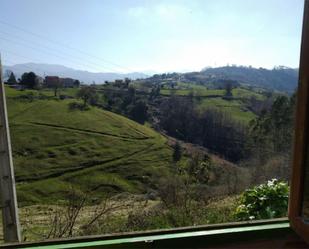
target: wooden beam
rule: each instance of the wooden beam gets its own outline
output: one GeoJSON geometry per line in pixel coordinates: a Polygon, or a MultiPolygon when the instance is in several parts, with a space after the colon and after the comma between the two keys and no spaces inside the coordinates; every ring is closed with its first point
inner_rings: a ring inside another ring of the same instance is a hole
{"type": "Polygon", "coordinates": [[[20,242],[21,240],[17,203],[13,165],[11,146],[7,113],[5,93],[4,85],[3,81],[2,72],[1,57],[0,59],[0,85],[1,83],[0,92],[0,190],[2,213],[2,218],[4,238],[5,242],[20,242]]]}

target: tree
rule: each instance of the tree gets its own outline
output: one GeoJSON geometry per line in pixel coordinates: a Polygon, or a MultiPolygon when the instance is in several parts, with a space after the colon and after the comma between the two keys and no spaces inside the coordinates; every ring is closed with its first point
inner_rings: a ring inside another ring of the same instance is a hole
{"type": "Polygon", "coordinates": [[[125,88],[128,88],[131,81],[131,79],[127,78],[125,78],[124,82],[125,84],[125,88]]]}
{"type": "Polygon", "coordinates": [[[58,93],[59,88],[63,87],[63,83],[59,80],[54,82],[53,81],[52,87],[54,90],[54,96],[56,97],[58,93]]]}
{"type": "Polygon", "coordinates": [[[274,154],[280,154],[284,155],[288,154],[290,150],[292,145],[294,117],[295,101],[295,94],[289,97],[283,95],[276,98],[271,106],[270,110],[264,110],[253,120],[249,124],[249,138],[247,141],[249,147],[253,147],[250,152],[258,158],[263,162],[269,158],[274,154]]]}
{"type": "Polygon", "coordinates": [[[194,103],[187,98],[173,96],[163,101],[160,105],[159,124],[163,130],[169,135],[187,142],[198,144],[203,146],[214,152],[221,154],[231,161],[236,162],[243,158],[246,155],[244,149],[246,138],[246,126],[243,124],[234,120],[230,114],[214,109],[209,109],[202,111],[197,111],[194,107],[194,103]]]}
{"type": "Polygon", "coordinates": [[[79,80],[75,80],[73,84],[74,84],[75,87],[79,87],[80,85],[80,81],[79,80]]]}
{"type": "Polygon", "coordinates": [[[232,84],[228,82],[228,83],[225,84],[225,97],[232,97],[233,96],[232,91],[232,84]]]}
{"type": "Polygon", "coordinates": [[[161,88],[160,85],[156,84],[158,85],[156,85],[151,88],[150,97],[149,96],[150,100],[157,98],[159,95],[160,97],[160,92],[161,88]]]}
{"type": "Polygon", "coordinates": [[[174,151],[173,152],[173,160],[174,162],[178,162],[181,159],[182,155],[182,148],[179,142],[177,141],[173,147],[174,151]]]}
{"type": "Polygon", "coordinates": [[[130,110],[129,112],[129,116],[134,120],[139,123],[144,124],[144,123],[148,118],[148,107],[144,100],[138,100],[132,105],[130,110]]]}
{"type": "Polygon", "coordinates": [[[8,84],[12,85],[17,84],[17,81],[15,76],[13,72],[11,72],[9,77],[7,81],[8,84]]]}
{"type": "Polygon", "coordinates": [[[194,154],[190,159],[188,162],[187,168],[187,172],[191,177],[194,182],[200,183],[204,184],[209,182],[210,178],[210,174],[212,166],[212,160],[210,156],[206,154],[204,155],[198,154],[194,154]]]}
{"type": "Polygon", "coordinates": [[[34,72],[30,72],[28,73],[24,73],[21,78],[20,84],[25,86],[27,88],[34,89],[38,87],[38,81],[36,79],[37,77],[35,73],[34,72]]]}
{"type": "Polygon", "coordinates": [[[91,105],[93,105],[95,104],[97,100],[97,96],[95,88],[90,86],[83,86],[77,93],[77,97],[82,99],[84,103],[84,107],[86,107],[87,103],[91,105]]]}

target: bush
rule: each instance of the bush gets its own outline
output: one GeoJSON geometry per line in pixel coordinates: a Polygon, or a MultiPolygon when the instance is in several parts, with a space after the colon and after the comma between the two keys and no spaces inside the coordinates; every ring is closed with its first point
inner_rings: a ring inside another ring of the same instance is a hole
{"type": "Polygon", "coordinates": [[[265,219],[282,217],[287,215],[289,186],[288,188],[287,183],[274,179],[264,184],[262,184],[253,188],[246,190],[242,195],[240,199],[240,204],[237,208],[235,213],[237,220],[261,219],[265,219]]]}
{"type": "Polygon", "coordinates": [[[84,105],[80,103],[74,102],[72,102],[68,104],[70,112],[71,111],[78,110],[82,111],[86,111],[90,109],[87,105],[84,105]]]}

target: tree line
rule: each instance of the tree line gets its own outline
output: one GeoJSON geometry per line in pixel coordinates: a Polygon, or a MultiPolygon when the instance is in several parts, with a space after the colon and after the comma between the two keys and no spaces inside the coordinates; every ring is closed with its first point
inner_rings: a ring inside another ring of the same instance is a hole
{"type": "MultiPolygon", "coordinates": [[[[44,79],[37,75],[33,72],[32,71],[28,72],[24,72],[21,76],[21,78],[17,79],[14,73],[10,71],[5,72],[7,73],[8,78],[6,82],[9,85],[19,85],[27,89],[39,89],[43,87],[44,79]]],[[[53,88],[55,92],[56,97],[57,93],[58,88],[64,87],[61,81],[58,82],[55,82],[49,86],[47,87],[53,88]]],[[[79,80],[74,80],[74,85],[75,87],[79,87],[81,83],[80,82],[79,80]]]]}
{"type": "Polygon", "coordinates": [[[259,158],[261,163],[275,155],[285,155],[290,153],[292,144],[295,101],[295,94],[290,97],[283,95],[276,97],[271,105],[259,112],[255,118],[247,125],[232,118],[230,114],[216,109],[210,109],[203,111],[196,110],[193,100],[189,98],[182,98],[175,96],[166,99],[161,103],[159,119],[161,128],[169,135],[181,140],[203,146],[209,149],[211,152],[219,154],[232,162],[236,162],[253,157],[259,158]]]}
{"type": "Polygon", "coordinates": [[[243,155],[245,150],[246,128],[244,124],[233,120],[229,114],[215,109],[210,109],[203,111],[196,110],[192,99],[173,96],[166,99],[160,104],[160,125],[167,134],[181,140],[203,146],[207,148],[214,153],[224,155],[226,159],[233,161],[238,161],[243,158],[243,155]]]}

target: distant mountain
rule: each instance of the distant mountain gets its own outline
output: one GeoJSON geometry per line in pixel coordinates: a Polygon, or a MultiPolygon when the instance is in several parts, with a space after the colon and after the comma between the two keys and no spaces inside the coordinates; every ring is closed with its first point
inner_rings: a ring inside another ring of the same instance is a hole
{"type": "Polygon", "coordinates": [[[41,76],[47,75],[64,77],[68,77],[72,78],[77,79],[85,83],[102,83],[107,80],[107,81],[111,81],[117,79],[123,79],[127,77],[131,79],[144,78],[149,76],[145,74],[137,72],[129,73],[100,73],[102,72],[96,73],[82,70],[78,70],[60,65],[51,64],[29,63],[22,64],[18,64],[11,66],[3,66],[4,73],[7,70],[13,71],[17,78],[20,78],[23,73],[26,72],[32,71],[41,76]]]}
{"type": "Polygon", "coordinates": [[[295,69],[282,66],[276,67],[271,70],[263,68],[258,68],[239,66],[226,66],[224,67],[210,68],[206,68],[199,72],[198,76],[202,78],[211,80],[220,79],[224,79],[235,80],[242,84],[261,87],[265,88],[279,91],[292,92],[296,89],[298,81],[298,69],[295,69]]]}

